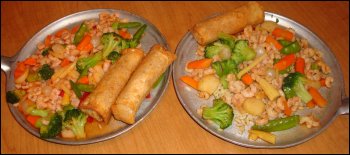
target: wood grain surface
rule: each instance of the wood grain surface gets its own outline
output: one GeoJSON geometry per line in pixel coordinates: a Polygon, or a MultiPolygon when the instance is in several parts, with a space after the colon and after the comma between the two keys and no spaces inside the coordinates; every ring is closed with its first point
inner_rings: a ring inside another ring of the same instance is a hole
{"type": "MultiPolygon", "coordinates": [[[[5,100],[5,88],[6,82],[5,75],[2,71],[1,76],[1,153],[104,153],[283,153],[349,153],[349,115],[339,116],[324,132],[312,139],[300,145],[284,149],[251,149],[229,143],[211,134],[202,128],[191,119],[179,102],[174,89],[172,79],[160,102],[153,112],[139,124],[129,131],[117,137],[107,141],[88,145],[76,146],[61,145],[47,142],[33,136],[18,124],[10,112],[5,100]]],[[[246,2],[1,2],[1,56],[12,56],[37,32],[50,23],[69,14],[85,10],[103,8],[122,9],[144,17],[154,24],[163,33],[174,53],[178,43],[186,32],[196,23],[214,14],[230,10],[246,2]]],[[[349,90],[349,2],[261,2],[265,10],[283,15],[296,21],[309,28],[325,41],[335,55],[344,74],[346,93],[348,97],[349,90]]]]}

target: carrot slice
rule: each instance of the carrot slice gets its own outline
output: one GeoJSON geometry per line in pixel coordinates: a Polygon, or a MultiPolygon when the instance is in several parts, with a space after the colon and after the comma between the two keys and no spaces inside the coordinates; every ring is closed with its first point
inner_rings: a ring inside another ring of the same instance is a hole
{"type": "Polygon", "coordinates": [[[299,57],[297,57],[295,63],[295,71],[300,73],[304,74],[305,62],[305,60],[303,58],[299,57]]]}
{"type": "Polygon", "coordinates": [[[70,64],[70,61],[66,58],[64,58],[61,63],[61,65],[60,63],[61,67],[68,66],[66,65],[70,64]]]}
{"type": "Polygon", "coordinates": [[[65,28],[64,28],[60,30],[54,35],[57,37],[61,37],[63,33],[64,32],[69,30],[65,28]]]}
{"type": "Polygon", "coordinates": [[[290,116],[291,116],[292,112],[291,108],[289,107],[288,106],[287,101],[284,100],[283,102],[284,106],[284,111],[285,115],[290,116]]]}
{"type": "Polygon", "coordinates": [[[194,88],[194,89],[198,89],[198,82],[191,77],[187,76],[182,76],[180,79],[185,83],[194,88]]]}
{"type": "Polygon", "coordinates": [[[188,63],[187,67],[190,69],[201,69],[208,68],[211,64],[213,60],[214,59],[204,58],[206,59],[197,60],[193,61],[189,63],[188,63]]]}
{"type": "Polygon", "coordinates": [[[86,45],[83,49],[85,51],[90,51],[94,48],[93,47],[92,43],[90,43],[86,45]]]}
{"type": "Polygon", "coordinates": [[[265,39],[266,43],[271,43],[275,46],[277,50],[281,50],[283,47],[281,44],[270,35],[268,37],[267,35],[266,41],[265,39]]]}
{"type": "Polygon", "coordinates": [[[32,66],[36,65],[37,62],[35,58],[30,57],[26,59],[22,62],[27,65],[32,65],[32,66]]]}
{"type": "Polygon", "coordinates": [[[89,81],[88,76],[84,76],[82,77],[76,82],[84,84],[89,84],[89,81]]]}
{"type": "Polygon", "coordinates": [[[83,51],[85,47],[88,46],[88,43],[89,45],[92,37],[89,35],[85,35],[81,41],[77,46],[77,49],[81,51],[82,49],[83,51]]]}
{"type": "Polygon", "coordinates": [[[281,37],[289,41],[292,41],[293,40],[294,34],[291,32],[287,30],[282,29],[282,28],[277,27],[272,31],[272,35],[276,37],[281,37]]]}
{"type": "Polygon", "coordinates": [[[305,105],[309,108],[314,108],[316,104],[313,100],[311,100],[305,105]]]}
{"type": "Polygon", "coordinates": [[[308,90],[308,91],[312,97],[314,102],[320,107],[325,107],[327,105],[327,101],[326,100],[318,91],[318,90],[312,87],[311,86],[308,90]]]}
{"type": "Polygon", "coordinates": [[[321,86],[326,86],[325,79],[323,78],[320,79],[321,86]]]}
{"type": "Polygon", "coordinates": [[[73,27],[71,31],[72,34],[75,34],[78,30],[80,26],[81,25],[76,25],[78,26],[73,27]]]}
{"type": "Polygon", "coordinates": [[[244,84],[249,85],[252,83],[253,83],[253,81],[252,77],[248,74],[247,73],[243,75],[241,79],[244,84]]]}
{"type": "Polygon", "coordinates": [[[35,126],[35,124],[41,117],[40,116],[36,116],[28,115],[26,118],[26,119],[31,125],[35,126]]]}
{"type": "Polygon", "coordinates": [[[274,69],[275,68],[279,71],[283,70],[287,68],[291,65],[294,64],[294,63],[296,59],[295,54],[290,54],[284,57],[274,65],[274,69]]]}
{"type": "Polygon", "coordinates": [[[128,31],[118,30],[119,34],[125,39],[131,39],[131,35],[128,31]]]}
{"type": "Polygon", "coordinates": [[[19,62],[19,64],[18,62],[15,70],[14,73],[14,78],[17,79],[19,77],[25,72],[26,68],[25,64],[23,62],[19,62]]]}
{"type": "Polygon", "coordinates": [[[53,36],[49,35],[48,35],[45,40],[44,43],[46,47],[49,47],[51,44],[51,37],[53,36]]]}

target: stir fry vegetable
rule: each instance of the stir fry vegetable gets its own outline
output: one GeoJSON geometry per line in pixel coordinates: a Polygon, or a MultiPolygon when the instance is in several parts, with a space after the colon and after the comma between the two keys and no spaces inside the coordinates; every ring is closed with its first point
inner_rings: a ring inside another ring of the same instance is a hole
{"type": "Polygon", "coordinates": [[[232,124],[232,121],[234,116],[232,107],[223,101],[221,100],[214,100],[213,102],[213,106],[211,107],[204,107],[203,109],[203,113],[202,117],[207,120],[210,120],[219,125],[221,129],[224,129],[228,127],[232,124]]]}
{"type": "Polygon", "coordinates": [[[270,132],[281,131],[289,129],[294,127],[298,125],[299,123],[299,115],[296,115],[288,117],[284,118],[281,118],[269,121],[267,124],[263,125],[256,125],[252,126],[252,129],[262,131],[270,132]]]}

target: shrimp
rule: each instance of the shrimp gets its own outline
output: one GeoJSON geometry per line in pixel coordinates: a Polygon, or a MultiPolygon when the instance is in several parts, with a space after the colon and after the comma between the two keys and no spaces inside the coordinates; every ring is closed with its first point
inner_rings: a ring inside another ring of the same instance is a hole
{"type": "Polygon", "coordinates": [[[332,83],[333,83],[333,79],[334,81],[333,77],[328,77],[325,79],[325,83],[326,87],[330,88],[332,83]]]}
{"type": "Polygon", "coordinates": [[[231,102],[231,104],[232,102],[234,106],[241,112],[243,111],[243,107],[242,106],[245,99],[245,97],[243,95],[238,93],[239,94],[236,94],[232,97],[231,102]]]}
{"type": "Polygon", "coordinates": [[[257,90],[257,86],[256,88],[255,84],[252,84],[248,87],[250,88],[247,88],[242,91],[242,95],[247,98],[250,97],[252,97],[256,94],[257,90]]]}
{"type": "Polygon", "coordinates": [[[263,125],[269,122],[267,121],[269,120],[267,116],[267,115],[262,116],[264,117],[255,120],[255,124],[258,125],[263,125]]]}
{"type": "Polygon", "coordinates": [[[245,87],[244,83],[240,81],[230,81],[229,84],[229,90],[234,93],[240,93],[245,87]]]}

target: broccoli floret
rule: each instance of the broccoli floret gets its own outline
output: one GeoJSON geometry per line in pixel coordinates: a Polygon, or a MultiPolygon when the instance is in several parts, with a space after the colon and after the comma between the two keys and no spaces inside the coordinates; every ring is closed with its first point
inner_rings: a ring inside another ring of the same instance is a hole
{"type": "Polygon", "coordinates": [[[221,32],[218,36],[220,42],[225,45],[229,46],[231,50],[233,50],[235,46],[235,38],[232,36],[228,34],[222,33],[221,32]]]}
{"type": "Polygon", "coordinates": [[[35,105],[31,105],[33,106],[29,106],[26,110],[27,113],[31,115],[36,116],[47,117],[49,113],[48,110],[38,109],[37,109],[35,105]]]}
{"type": "Polygon", "coordinates": [[[312,97],[308,92],[304,86],[303,84],[307,81],[303,74],[297,72],[289,74],[283,81],[282,88],[282,89],[285,94],[286,98],[288,99],[293,97],[296,96],[300,97],[303,102],[305,103],[309,102],[312,98],[312,97]]]}
{"type": "Polygon", "coordinates": [[[219,54],[222,59],[226,59],[230,58],[231,50],[229,46],[222,44],[219,42],[215,42],[211,44],[210,44],[205,47],[205,57],[208,58],[213,58],[214,56],[219,54]]]}
{"type": "Polygon", "coordinates": [[[102,54],[103,52],[103,58],[105,58],[117,47],[120,42],[121,39],[120,38],[116,33],[104,33],[101,38],[101,42],[104,46],[103,50],[102,54]]]}
{"type": "Polygon", "coordinates": [[[54,69],[51,68],[48,64],[44,64],[39,70],[38,72],[42,79],[47,80],[51,78],[54,73],[54,69]]]}
{"type": "Polygon", "coordinates": [[[99,52],[97,53],[92,56],[87,57],[78,59],[78,60],[76,64],[76,68],[79,73],[80,73],[80,76],[84,76],[88,74],[88,69],[95,66],[98,63],[102,60],[102,54],[103,53],[99,52]]]}
{"type": "Polygon", "coordinates": [[[6,98],[7,102],[13,104],[19,102],[22,97],[26,94],[26,92],[22,90],[16,90],[18,89],[11,91],[7,91],[6,94],[6,98]]]}
{"type": "Polygon", "coordinates": [[[63,127],[69,130],[72,130],[77,139],[81,138],[85,138],[86,136],[84,128],[87,121],[87,118],[88,116],[78,109],[72,109],[65,112],[65,115],[63,123],[63,127]]]}
{"type": "Polygon", "coordinates": [[[107,59],[112,61],[113,62],[114,62],[122,55],[118,53],[119,52],[113,51],[108,55],[107,59]]]}
{"type": "Polygon", "coordinates": [[[213,106],[211,107],[204,107],[203,110],[202,117],[207,120],[210,120],[219,125],[221,129],[224,129],[228,127],[232,124],[232,121],[234,116],[232,107],[223,101],[219,99],[217,99],[213,101],[213,106]]]}
{"type": "Polygon", "coordinates": [[[216,71],[216,74],[220,77],[222,77],[228,74],[233,73],[235,74],[238,73],[238,68],[237,64],[234,60],[230,59],[226,60],[220,61],[217,61],[212,64],[212,68],[216,71]]]}
{"type": "Polygon", "coordinates": [[[44,49],[41,54],[43,55],[41,56],[47,56],[48,55],[50,50],[52,50],[51,47],[47,47],[49,48],[44,49]]]}
{"type": "Polygon", "coordinates": [[[254,59],[256,55],[256,53],[253,49],[249,47],[248,42],[247,40],[238,40],[235,45],[231,59],[235,60],[235,62],[239,64],[240,63],[244,61],[246,61],[254,59]]]}
{"type": "Polygon", "coordinates": [[[213,43],[209,44],[205,47],[205,57],[208,58],[213,58],[214,56],[219,54],[219,56],[223,59],[229,59],[231,56],[232,50],[234,49],[235,43],[235,38],[232,36],[224,33],[220,33],[218,37],[219,37],[219,40],[213,43]]]}
{"type": "Polygon", "coordinates": [[[57,113],[54,113],[49,119],[49,123],[50,124],[46,125],[41,124],[40,129],[40,137],[43,138],[53,138],[55,137],[61,132],[62,128],[62,116],[57,113]]]}

